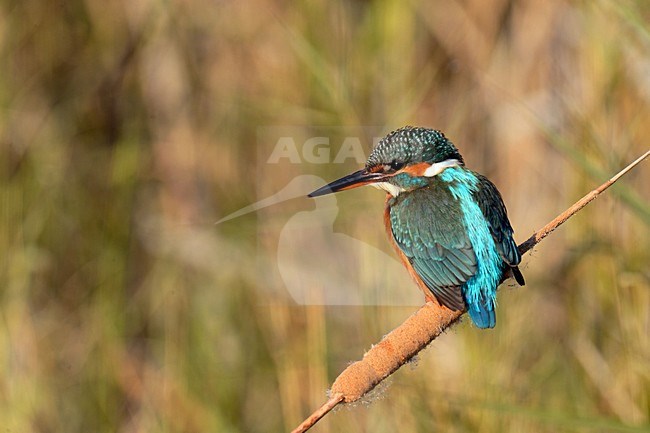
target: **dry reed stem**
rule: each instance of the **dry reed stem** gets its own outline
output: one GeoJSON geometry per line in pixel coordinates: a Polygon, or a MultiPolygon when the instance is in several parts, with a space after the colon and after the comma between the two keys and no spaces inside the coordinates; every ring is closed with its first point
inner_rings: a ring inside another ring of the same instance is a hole
{"type": "Polygon", "coordinates": [[[527,240],[517,247],[522,255],[528,251],[572,216],[583,208],[589,203],[596,198],[619,179],[650,155],[650,149],[642,155],[600,186],[587,194],[573,205],[541,229],[536,232],[527,240]]]}
{"type": "MultiPolygon", "coordinates": [[[[452,311],[445,307],[431,302],[428,302],[403,323],[387,335],[376,345],[363,355],[362,360],[352,363],[337,377],[332,386],[329,400],[296,428],[291,433],[301,433],[306,431],[341,402],[350,403],[357,400],[406,363],[461,317],[464,311],[452,311]]],[[[650,149],[606,182],[590,192],[542,228],[534,233],[530,238],[518,246],[520,253],[523,255],[562,224],[592,201],[624,175],[650,155],[650,149]]]]}
{"type": "Polygon", "coordinates": [[[304,432],[310,428],[319,420],[324,416],[331,410],[345,399],[342,394],[332,394],[329,400],[302,422],[297,428],[292,431],[292,433],[300,432],[304,432]]]}

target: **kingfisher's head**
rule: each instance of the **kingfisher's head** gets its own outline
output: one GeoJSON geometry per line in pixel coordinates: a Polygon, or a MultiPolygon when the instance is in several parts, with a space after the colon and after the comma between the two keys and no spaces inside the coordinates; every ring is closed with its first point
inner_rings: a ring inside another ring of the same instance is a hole
{"type": "Polygon", "coordinates": [[[384,190],[393,196],[398,196],[401,192],[410,191],[428,185],[428,179],[438,174],[448,167],[463,165],[463,160],[457,148],[440,131],[419,127],[407,126],[392,132],[381,140],[371,153],[363,169],[335,181],[313,192],[308,196],[313,197],[366,185],[372,185],[384,190]]]}

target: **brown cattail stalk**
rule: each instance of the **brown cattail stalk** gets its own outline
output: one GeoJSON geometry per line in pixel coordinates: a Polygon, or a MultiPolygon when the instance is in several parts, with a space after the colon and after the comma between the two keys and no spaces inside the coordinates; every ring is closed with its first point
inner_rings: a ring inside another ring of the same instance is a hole
{"type": "MultiPolygon", "coordinates": [[[[302,423],[291,433],[301,433],[307,430],[341,402],[348,403],[356,401],[411,359],[451,325],[459,319],[464,311],[453,311],[443,306],[428,302],[403,323],[387,335],[376,345],[366,352],[362,359],[350,365],[337,377],[332,386],[329,400],[302,423]]],[[[613,184],[621,177],[650,155],[648,151],[606,182],[590,192],[568,209],[535,233],[527,240],[518,246],[520,253],[524,254],[613,184]]]]}

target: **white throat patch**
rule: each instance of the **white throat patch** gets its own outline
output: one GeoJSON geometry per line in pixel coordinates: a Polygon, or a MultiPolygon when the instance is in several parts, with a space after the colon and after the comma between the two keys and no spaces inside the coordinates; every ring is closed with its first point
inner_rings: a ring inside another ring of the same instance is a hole
{"type": "Polygon", "coordinates": [[[435,163],[425,170],[424,176],[428,177],[432,177],[437,175],[443,171],[447,168],[458,166],[460,165],[459,161],[455,159],[450,159],[441,162],[435,163]]]}
{"type": "Polygon", "coordinates": [[[381,189],[385,191],[394,197],[397,197],[400,193],[405,191],[405,190],[397,186],[387,182],[378,182],[376,183],[370,184],[377,189],[381,189]]]}

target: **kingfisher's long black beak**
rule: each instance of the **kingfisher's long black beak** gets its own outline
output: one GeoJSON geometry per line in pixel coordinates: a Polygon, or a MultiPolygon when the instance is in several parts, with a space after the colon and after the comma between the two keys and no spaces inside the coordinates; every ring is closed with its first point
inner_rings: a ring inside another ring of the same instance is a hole
{"type": "Polygon", "coordinates": [[[340,191],[354,188],[378,182],[384,179],[386,175],[382,173],[376,173],[370,172],[365,169],[362,169],[332,182],[314,191],[307,196],[310,197],[316,197],[340,191]]]}

